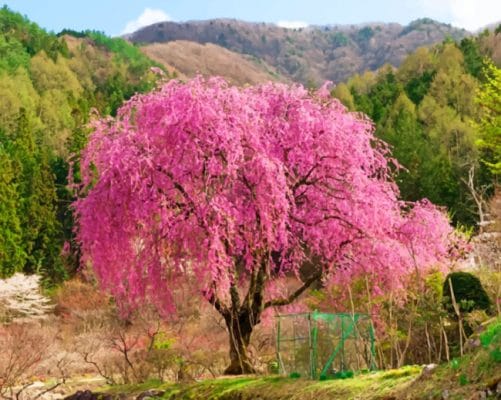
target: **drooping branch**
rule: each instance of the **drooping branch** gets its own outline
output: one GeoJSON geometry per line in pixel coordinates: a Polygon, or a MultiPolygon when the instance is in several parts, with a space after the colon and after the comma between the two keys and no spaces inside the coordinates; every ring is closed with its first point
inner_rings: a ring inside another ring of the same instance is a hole
{"type": "Polygon", "coordinates": [[[164,170],[166,169],[159,165],[156,168],[156,170],[165,174],[171,181],[175,189],[182,195],[186,202],[190,206],[189,211],[194,213],[197,219],[198,223],[201,228],[206,228],[205,224],[202,218],[195,212],[197,208],[195,202],[191,197],[183,186],[176,180],[171,172],[164,170]]]}

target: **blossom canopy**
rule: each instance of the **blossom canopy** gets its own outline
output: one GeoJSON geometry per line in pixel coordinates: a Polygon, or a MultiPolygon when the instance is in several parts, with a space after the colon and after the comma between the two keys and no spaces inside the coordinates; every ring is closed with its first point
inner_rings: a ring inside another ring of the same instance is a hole
{"type": "Polygon", "coordinates": [[[284,305],[294,301],[313,281],[343,278],[361,273],[370,273],[381,288],[398,286],[400,279],[416,268],[424,269],[443,264],[452,254],[454,235],[447,219],[441,211],[427,201],[411,203],[401,201],[392,176],[398,165],[392,158],[388,146],[374,137],[372,122],[359,114],[349,113],[340,102],[329,97],[326,89],[313,93],[300,86],[271,83],[253,87],[237,88],[218,78],[205,79],[198,77],[185,83],[172,80],[149,94],[135,96],[122,107],[115,118],[103,118],[94,123],[93,132],[81,159],[82,195],[74,204],[83,259],[92,265],[101,284],[129,308],[146,299],[155,303],[166,313],[175,311],[175,291],[187,278],[196,283],[196,287],[219,311],[248,308],[258,323],[260,313],[267,307],[284,305]],[[297,277],[298,289],[289,293],[281,283],[284,277],[297,277]],[[313,264],[307,277],[302,269],[306,263],[313,264]]]}

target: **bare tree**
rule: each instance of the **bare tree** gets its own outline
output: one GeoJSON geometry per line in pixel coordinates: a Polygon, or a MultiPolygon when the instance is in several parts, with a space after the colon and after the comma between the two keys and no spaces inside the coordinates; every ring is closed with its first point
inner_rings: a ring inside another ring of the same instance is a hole
{"type": "Polygon", "coordinates": [[[35,393],[28,394],[28,390],[33,384],[31,377],[36,374],[41,363],[51,357],[51,352],[52,338],[37,325],[33,324],[12,324],[8,326],[0,327],[0,398],[7,400],[20,400],[27,399],[34,400],[41,397],[45,394],[54,390],[66,382],[67,376],[67,369],[69,362],[64,355],[58,357],[54,364],[57,371],[57,381],[50,386],[41,388],[35,393]]]}

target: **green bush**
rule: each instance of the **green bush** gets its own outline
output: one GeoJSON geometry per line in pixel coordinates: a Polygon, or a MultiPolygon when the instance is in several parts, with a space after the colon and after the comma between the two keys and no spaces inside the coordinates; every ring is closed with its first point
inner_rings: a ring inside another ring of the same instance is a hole
{"type": "Polygon", "coordinates": [[[492,349],[489,353],[491,359],[498,363],[501,363],[501,319],[496,322],[488,326],[487,330],[480,335],[480,341],[483,347],[487,349],[492,349]]]}
{"type": "Polygon", "coordinates": [[[487,330],[480,335],[480,341],[482,345],[484,348],[488,348],[491,344],[497,344],[501,343],[501,320],[488,326],[487,330]]]}
{"type": "Polygon", "coordinates": [[[476,309],[488,311],[490,309],[491,303],[489,298],[479,279],[473,274],[465,272],[454,272],[447,275],[443,285],[443,304],[445,309],[452,314],[454,314],[454,310],[449,283],[449,278],[452,285],[455,299],[462,312],[469,312],[476,309]]]}
{"type": "Polygon", "coordinates": [[[461,386],[467,385],[469,382],[468,378],[465,374],[461,374],[459,377],[459,382],[461,386]]]}

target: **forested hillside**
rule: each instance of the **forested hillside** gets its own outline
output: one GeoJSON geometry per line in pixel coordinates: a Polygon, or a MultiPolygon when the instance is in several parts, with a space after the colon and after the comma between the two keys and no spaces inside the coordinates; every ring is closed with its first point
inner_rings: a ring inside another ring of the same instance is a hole
{"type": "MultiPolygon", "coordinates": [[[[488,166],[496,158],[499,163],[499,147],[497,155],[493,149],[481,144],[481,140],[491,108],[487,103],[496,103],[495,92],[499,90],[499,70],[489,61],[490,49],[484,45],[487,39],[494,44],[493,36],[499,43],[501,36],[487,33],[477,38],[467,38],[458,43],[449,40],[432,48],[420,48],[404,60],[398,70],[387,66],[374,73],[370,72],[354,76],[345,83],[338,84],[332,93],[351,109],[362,112],[369,116],[376,125],[378,136],[393,146],[393,154],[403,167],[397,179],[403,197],[407,200],[427,198],[436,204],[446,206],[456,223],[473,227],[479,220],[479,205],[474,196],[483,196],[485,200],[492,192],[495,178],[488,166]]],[[[489,141],[496,140],[499,146],[499,139],[491,132],[489,141]]],[[[496,110],[499,116],[499,102],[496,110]]]]}
{"type": "Polygon", "coordinates": [[[92,113],[113,114],[123,101],[138,91],[147,91],[153,87],[156,76],[149,70],[155,63],[142,54],[138,49],[121,39],[111,39],[97,32],[75,33],[71,36],[48,33],[21,15],[3,7],[0,11],[0,147],[0,276],[6,276],[18,271],[42,273],[48,284],[60,281],[76,266],[75,262],[60,256],[63,250],[67,251],[71,239],[72,219],[69,207],[72,197],[67,187],[67,178],[70,159],[77,161],[79,152],[85,143],[87,132],[86,126],[92,113]]]}
{"type": "Polygon", "coordinates": [[[141,29],[126,37],[137,44],[169,42],[179,40],[216,44],[238,53],[250,55],[273,66],[283,75],[293,80],[308,84],[320,85],[326,80],[337,82],[345,80],[355,73],[377,69],[387,62],[397,67],[405,57],[419,47],[436,44],[449,37],[455,40],[460,40],[468,35],[467,31],[425,18],[414,21],[407,25],[377,23],[360,25],[313,26],[305,28],[291,29],[283,28],[272,24],[256,23],[225,19],[202,21],[191,21],[182,23],[170,22],[158,23],[141,29]]]}

